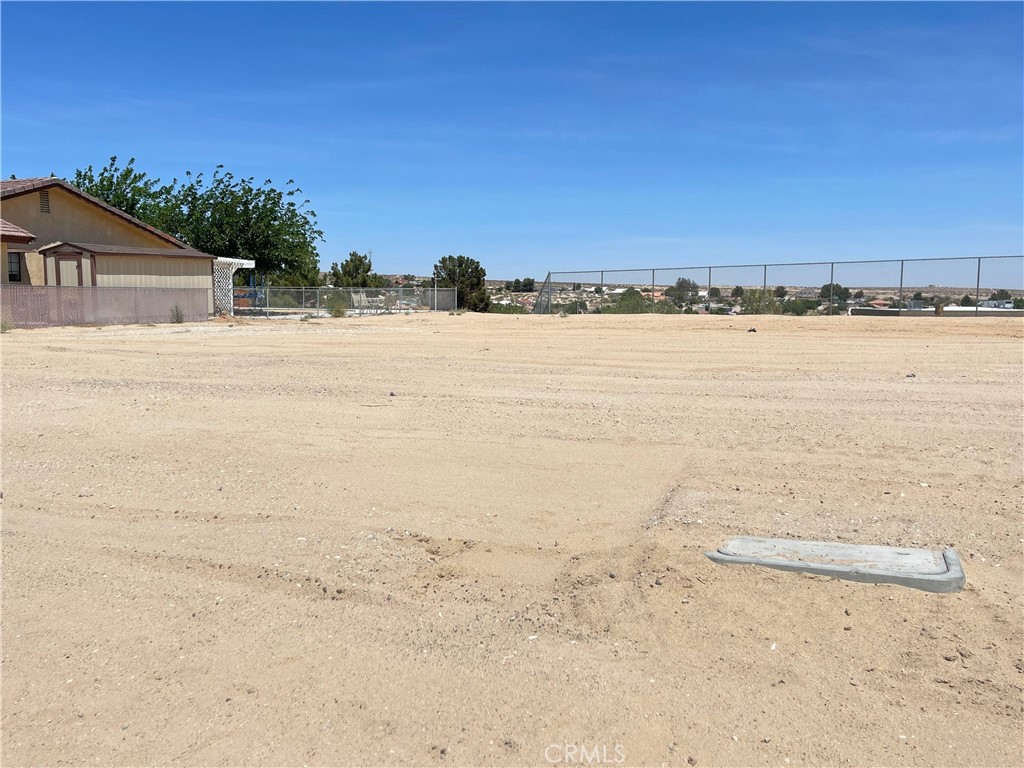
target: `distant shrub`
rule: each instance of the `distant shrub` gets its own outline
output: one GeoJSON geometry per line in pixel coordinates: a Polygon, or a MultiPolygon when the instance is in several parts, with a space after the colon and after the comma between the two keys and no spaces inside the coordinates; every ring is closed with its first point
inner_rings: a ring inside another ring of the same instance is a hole
{"type": "Polygon", "coordinates": [[[803,301],[798,300],[788,300],[782,306],[782,310],[784,314],[788,314],[796,316],[802,316],[806,315],[808,311],[803,301]]]}
{"type": "Polygon", "coordinates": [[[583,301],[575,300],[562,305],[556,305],[556,307],[567,314],[585,314],[589,311],[587,303],[583,301]]]}
{"type": "Polygon", "coordinates": [[[14,328],[13,324],[6,320],[0,320],[0,333],[6,333],[14,328]]]}
{"type": "Polygon", "coordinates": [[[273,307],[280,308],[298,308],[300,305],[298,301],[290,294],[283,294],[276,297],[273,302],[273,307]]]}
{"type": "Polygon", "coordinates": [[[488,313],[505,314],[526,314],[527,312],[526,308],[519,304],[507,304],[491,303],[488,308],[488,313]]]}
{"type": "Polygon", "coordinates": [[[847,303],[839,303],[830,305],[821,310],[822,314],[831,315],[839,315],[846,314],[849,306],[847,303]]]}
{"type": "Polygon", "coordinates": [[[171,322],[179,324],[185,322],[185,314],[181,307],[177,303],[171,308],[170,318],[171,322]]]}
{"type": "Polygon", "coordinates": [[[345,317],[347,308],[345,302],[341,301],[335,301],[330,308],[331,313],[333,317],[345,317]]]}
{"type": "MultiPolygon", "coordinates": [[[[663,300],[654,302],[639,291],[631,287],[624,292],[614,304],[600,308],[600,313],[615,314],[647,314],[651,313],[666,314],[680,314],[682,310],[671,300],[663,300]]],[[[570,312],[575,312],[578,305],[588,312],[585,302],[572,302],[565,307],[570,312]]],[[[593,311],[597,313],[597,308],[593,311]]]]}
{"type": "Polygon", "coordinates": [[[1024,298],[1018,297],[1013,299],[1013,309],[1024,309],[1024,298]]]}

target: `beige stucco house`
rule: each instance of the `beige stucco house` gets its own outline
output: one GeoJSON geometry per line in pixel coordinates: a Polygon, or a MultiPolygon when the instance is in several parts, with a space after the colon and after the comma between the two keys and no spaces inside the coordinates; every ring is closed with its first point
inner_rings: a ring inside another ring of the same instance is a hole
{"type": "Polygon", "coordinates": [[[209,313],[214,311],[213,281],[214,257],[191,248],[181,241],[81,191],[61,179],[52,177],[0,181],[0,216],[8,225],[34,235],[34,239],[23,243],[4,242],[2,282],[18,282],[28,285],[162,288],[203,288],[209,292],[209,313]]]}

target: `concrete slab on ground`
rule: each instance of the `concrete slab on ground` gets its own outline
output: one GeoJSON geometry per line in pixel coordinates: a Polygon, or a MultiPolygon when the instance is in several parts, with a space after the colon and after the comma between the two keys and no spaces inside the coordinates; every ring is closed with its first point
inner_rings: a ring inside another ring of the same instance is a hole
{"type": "Polygon", "coordinates": [[[728,540],[715,551],[705,554],[718,564],[758,565],[764,567],[822,575],[859,582],[895,584],[933,592],[953,592],[961,590],[966,582],[959,558],[953,548],[942,551],[914,548],[748,537],[735,537],[728,540]]]}

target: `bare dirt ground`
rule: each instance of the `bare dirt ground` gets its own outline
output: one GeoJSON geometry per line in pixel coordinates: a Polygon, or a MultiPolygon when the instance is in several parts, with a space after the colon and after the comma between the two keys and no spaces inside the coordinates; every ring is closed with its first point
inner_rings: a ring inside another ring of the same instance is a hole
{"type": "Polygon", "coordinates": [[[13,331],[3,337],[2,742],[4,765],[545,765],[590,759],[631,765],[1021,765],[1024,712],[1022,507],[1024,324],[1020,319],[438,316],[13,331]],[[958,549],[968,577],[967,590],[949,596],[711,563],[702,553],[737,533],[958,549]]]}

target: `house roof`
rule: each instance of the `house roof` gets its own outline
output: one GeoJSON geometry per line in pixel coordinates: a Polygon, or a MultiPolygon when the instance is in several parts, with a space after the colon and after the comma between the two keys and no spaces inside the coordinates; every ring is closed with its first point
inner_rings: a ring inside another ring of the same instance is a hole
{"type": "Polygon", "coordinates": [[[65,181],[56,177],[38,177],[33,178],[6,180],[0,181],[0,200],[11,198],[35,191],[58,187],[122,219],[179,248],[189,248],[186,244],[170,235],[84,192],[65,181]]]}
{"type": "Polygon", "coordinates": [[[28,244],[36,238],[33,234],[7,221],[0,219],[0,241],[7,243],[13,243],[28,244]]]}
{"type": "Polygon", "coordinates": [[[192,258],[215,259],[216,257],[191,248],[161,248],[134,246],[61,242],[57,242],[42,247],[38,249],[40,253],[46,253],[63,248],[68,248],[90,253],[94,255],[117,256],[123,255],[134,256],[155,256],[175,258],[192,258]]]}

